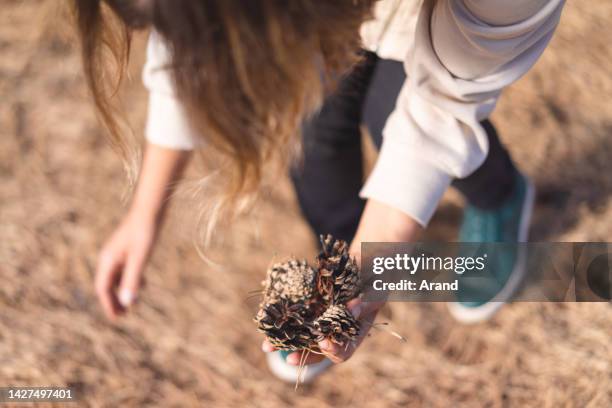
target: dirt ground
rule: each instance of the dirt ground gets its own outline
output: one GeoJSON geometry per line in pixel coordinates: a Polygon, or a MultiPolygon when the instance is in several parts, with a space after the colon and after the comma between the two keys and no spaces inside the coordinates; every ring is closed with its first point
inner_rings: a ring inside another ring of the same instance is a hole
{"type": "MultiPolygon", "coordinates": [[[[315,249],[312,237],[300,215],[287,179],[268,192],[254,217],[237,223],[210,255],[218,265],[205,264],[193,247],[192,201],[173,206],[147,273],[147,285],[134,312],[114,325],[104,319],[93,294],[92,281],[97,250],[126,210],[120,198],[125,185],[121,162],[104,141],[87,96],[74,40],[62,33],[67,23],[59,17],[55,1],[0,1],[0,303],[0,385],[74,385],[82,391],[81,406],[103,407],[266,406],[471,406],[612,407],[612,309],[609,304],[563,304],[521,303],[505,307],[492,321],[467,328],[453,321],[442,304],[390,304],[380,318],[407,338],[407,344],[383,333],[375,333],[351,360],[297,392],[269,375],[252,318],[258,301],[246,299],[249,291],[257,289],[270,259],[283,255],[313,256],[315,249]]],[[[532,232],[533,241],[612,241],[612,115],[611,30],[612,3],[606,0],[570,1],[554,40],[539,63],[522,81],[507,90],[493,118],[517,162],[536,182],[539,192],[532,232]]],[[[131,79],[124,92],[126,111],[137,133],[141,133],[147,99],[139,79],[144,38],[137,36],[131,79]]],[[[454,241],[463,203],[453,191],[443,201],[426,238],[454,241]]],[[[187,176],[193,180],[202,172],[195,162],[187,176]]]]}

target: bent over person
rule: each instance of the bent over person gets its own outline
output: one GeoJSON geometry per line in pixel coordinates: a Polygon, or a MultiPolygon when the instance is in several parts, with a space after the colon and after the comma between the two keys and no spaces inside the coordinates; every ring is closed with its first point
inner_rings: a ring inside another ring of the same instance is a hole
{"type": "MultiPolygon", "coordinates": [[[[84,67],[96,104],[118,149],[129,152],[111,111],[104,81],[104,43],[113,45],[121,64],[131,29],[151,28],[143,80],[150,94],[146,133],[147,145],[136,191],[127,215],[102,250],[96,278],[97,293],[106,313],[112,318],[124,313],[135,300],[171,185],[176,182],[190,151],[198,148],[223,159],[218,171],[228,189],[222,196],[209,198],[217,208],[234,209],[244,197],[257,192],[264,164],[275,157],[287,157],[291,149],[302,136],[301,164],[292,166],[291,175],[302,211],[315,233],[328,233],[351,242],[351,253],[358,257],[361,242],[414,242],[432,216],[445,190],[452,184],[467,198],[459,239],[468,242],[525,242],[535,193],[530,180],[516,168],[489,118],[504,88],[521,78],[535,63],[551,39],[562,12],[564,0],[290,0],[74,0],[74,5],[83,45],[84,67]],[[366,126],[380,152],[374,169],[363,185],[360,125],[366,126]]],[[[489,318],[507,301],[525,273],[525,265],[517,255],[495,268],[500,287],[481,294],[482,302],[455,301],[449,308],[457,320],[472,322],[489,318]]],[[[332,364],[349,358],[361,342],[344,350],[325,341],[318,345],[325,356],[308,356],[307,381],[332,364]]],[[[264,341],[271,370],[281,378],[295,380],[300,354],[280,352],[264,341]]],[[[355,300],[349,305],[356,318],[371,323],[380,306],[355,300]]],[[[364,324],[360,339],[366,335],[369,325],[364,324]]]]}

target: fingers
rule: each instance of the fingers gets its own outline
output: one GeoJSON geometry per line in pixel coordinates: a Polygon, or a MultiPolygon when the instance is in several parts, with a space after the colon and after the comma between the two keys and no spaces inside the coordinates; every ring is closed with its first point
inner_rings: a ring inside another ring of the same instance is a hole
{"type": "Polygon", "coordinates": [[[350,345],[348,348],[337,345],[328,340],[324,340],[319,343],[319,348],[322,354],[305,351],[294,352],[287,356],[286,362],[290,365],[298,366],[300,363],[305,364],[313,364],[318,363],[327,358],[336,364],[346,361],[353,354],[355,347],[350,345]],[[302,361],[304,354],[308,354],[305,360],[302,361]]]}
{"type": "MultiPolygon", "coordinates": [[[[302,351],[293,352],[287,356],[286,361],[289,365],[297,366],[301,364],[314,364],[322,361],[327,358],[336,364],[342,363],[350,358],[356,349],[363,340],[369,330],[370,325],[362,326],[362,332],[355,342],[347,347],[338,345],[328,340],[323,340],[317,344],[322,354],[314,352],[302,351]],[[309,354],[304,361],[304,354],[309,354]]],[[[266,339],[262,344],[262,350],[265,352],[272,352],[277,350],[266,339]]],[[[368,316],[363,317],[368,321],[373,321],[376,313],[373,313],[368,316]]]]}
{"type": "Polygon", "coordinates": [[[133,305],[136,300],[141,284],[142,271],[146,260],[146,252],[144,253],[136,253],[129,256],[122,274],[117,294],[117,298],[122,307],[126,309],[133,305]]]}
{"type": "Polygon", "coordinates": [[[319,348],[325,355],[329,359],[336,364],[346,361],[352,354],[353,346],[349,345],[349,347],[342,347],[334,343],[327,339],[319,342],[319,348]]]}
{"type": "Polygon", "coordinates": [[[361,323],[360,334],[354,342],[347,347],[340,346],[326,339],[319,343],[319,347],[324,354],[333,362],[337,364],[348,360],[353,354],[367,335],[376,316],[379,310],[384,304],[384,302],[364,302],[359,298],[348,301],[347,306],[355,318],[361,323]]]}
{"type": "Polygon", "coordinates": [[[141,283],[142,270],[146,259],[146,254],[134,253],[126,259],[124,254],[117,251],[107,250],[103,250],[99,257],[95,282],[96,293],[106,316],[113,320],[126,311],[135,302],[141,283]]]}
{"type": "MultiPolygon", "coordinates": [[[[361,327],[360,334],[354,342],[347,347],[338,345],[326,339],[318,343],[318,346],[323,355],[312,352],[302,351],[292,353],[287,356],[286,361],[289,365],[310,364],[314,364],[320,362],[326,358],[337,364],[348,360],[367,335],[379,309],[384,305],[384,302],[364,302],[358,298],[348,302],[347,306],[353,316],[361,322],[361,327]],[[302,361],[304,353],[308,353],[306,359],[302,361]]],[[[276,350],[267,339],[262,342],[262,350],[265,352],[272,352],[276,350]]]]}
{"type": "MultiPolygon", "coordinates": [[[[288,355],[285,361],[290,365],[298,366],[300,363],[300,361],[303,357],[303,352],[295,352],[288,355]]],[[[301,363],[308,364],[312,364],[320,362],[326,358],[324,355],[317,354],[311,352],[306,359],[301,363]]],[[[277,350],[266,338],[262,343],[262,351],[266,353],[277,351],[277,350]]]]}
{"type": "Polygon", "coordinates": [[[327,358],[336,364],[346,361],[354,352],[356,345],[352,345],[348,347],[342,347],[328,340],[323,340],[318,345],[322,354],[313,352],[303,351],[295,352],[288,355],[286,361],[290,365],[298,366],[300,363],[305,364],[313,364],[318,363],[327,358]],[[304,354],[308,354],[305,360],[302,361],[304,354]]]}
{"type": "Polygon", "coordinates": [[[96,274],[95,287],[97,296],[103,308],[105,315],[112,320],[116,319],[119,314],[123,312],[123,308],[119,302],[115,294],[115,289],[117,281],[122,265],[120,258],[116,254],[108,252],[102,252],[99,258],[96,274]]]}
{"type": "Polygon", "coordinates": [[[376,312],[383,306],[384,306],[385,302],[365,302],[360,298],[355,298],[347,303],[347,307],[355,319],[359,320],[363,316],[369,315],[376,312]]]}
{"type": "Polygon", "coordinates": [[[307,365],[311,364],[315,364],[323,361],[326,357],[322,355],[313,353],[312,352],[308,353],[308,351],[298,351],[300,352],[295,352],[288,355],[286,359],[287,364],[295,366],[299,366],[300,362],[307,365]],[[308,354],[308,356],[305,360],[301,361],[303,358],[304,354],[308,354]]]}
{"type": "Polygon", "coordinates": [[[270,352],[276,351],[276,349],[266,338],[262,343],[262,351],[267,353],[270,352]]]}

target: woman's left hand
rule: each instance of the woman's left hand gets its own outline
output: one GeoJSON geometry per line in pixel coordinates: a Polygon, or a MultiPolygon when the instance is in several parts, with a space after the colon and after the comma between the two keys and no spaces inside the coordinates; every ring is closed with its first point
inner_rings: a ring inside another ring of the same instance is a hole
{"type": "MultiPolygon", "coordinates": [[[[423,229],[420,224],[404,213],[383,203],[370,199],[366,205],[355,238],[351,244],[350,254],[360,263],[361,259],[361,242],[415,242],[423,229]]],[[[385,302],[365,302],[359,297],[348,302],[347,306],[353,315],[360,323],[360,333],[357,339],[347,347],[337,345],[328,340],[324,340],[318,344],[321,351],[324,355],[310,353],[304,364],[311,364],[319,362],[326,357],[335,363],[340,363],[350,358],[367,335],[379,310],[385,302]]],[[[302,352],[294,352],[287,356],[287,363],[291,365],[298,365],[302,356],[302,352]]],[[[263,352],[271,352],[276,349],[265,339],[262,345],[263,352]]]]}
{"type": "MultiPolygon", "coordinates": [[[[328,340],[324,340],[318,344],[319,348],[324,355],[311,353],[303,363],[308,364],[318,363],[327,357],[334,363],[340,363],[349,359],[367,335],[379,310],[384,304],[384,302],[364,302],[358,298],[351,301],[346,305],[353,315],[360,322],[360,333],[356,340],[346,347],[335,344],[328,340]]],[[[288,355],[286,360],[288,364],[298,366],[303,352],[295,352],[288,355]]],[[[276,349],[265,339],[262,346],[263,352],[271,352],[276,349]]]]}

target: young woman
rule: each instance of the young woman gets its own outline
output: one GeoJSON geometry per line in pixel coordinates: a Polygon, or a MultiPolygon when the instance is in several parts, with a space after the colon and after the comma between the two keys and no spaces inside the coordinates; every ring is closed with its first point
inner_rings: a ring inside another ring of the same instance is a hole
{"type": "MultiPolygon", "coordinates": [[[[306,218],[316,233],[329,233],[352,242],[352,253],[357,256],[362,241],[414,241],[429,221],[444,191],[452,182],[467,199],[460,241],[526,241],[533,196],[531,184],[514,166],[488,119],[503,88],[516,81],[532,67],[547,45],[560,18],[564,0],[334,0],[75,0],[74,5],[82,39],[85,71],[98,109],[118,149],[128,152],[110,108],[104,70],[108,46],[121,65],[125,63],[131,29],[151,28],[143,81],[150,92],[146,151],[131,209],[101,252],[96,281],[98,296],[109,318],[125,312],[135,299],[159,224],[170,185],[177,180],[190,151],[197,148],[221,157],[218,168],[228,187],[216,204],[231,209],[244,196],[256,192],[265,162],[277,156],[287,156],[302,127],[302,161],[291,171],[297,195],[306,218]],[[365,122],[380,151],[375,168],[362,187],[360,125],[365,122]]],[[[525,268],[518,259],[511,259],[496,272],[504,287],[497,293],[483,294],[483,302],[456,302],[450,309],[462,321],[478,321],[493,315],[519,282],[525,268]]],[[[298,352],[283,359],[265,342],[272,368],[280,377],[295,377],[289,366],[298,362],[298,352]]],[[[365,304],[356,299],[349,307],[360,320],[373,320],[380,305],[365,304]]],[[[325,342],[319,345],[332,362],[346,360],[356,349],[340,350],[325,342]]],[[[326,362],[311,366],[313,375],[326,366],[326,362]]],[[[311,357],[308,362],[313,364],[321,358],[311,357]]]]}

